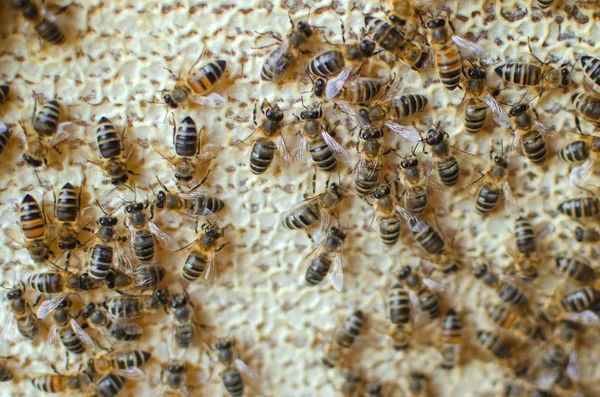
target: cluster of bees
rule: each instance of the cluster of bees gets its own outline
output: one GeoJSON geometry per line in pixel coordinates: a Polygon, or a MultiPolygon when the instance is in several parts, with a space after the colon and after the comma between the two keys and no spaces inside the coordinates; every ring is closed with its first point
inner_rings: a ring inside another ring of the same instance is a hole
{"type": "MultiPolygon", "coordinates": [[[[324,105],[332,105],[357,131],[358,160],[351,170],[355,194],[374,210],[372,223],[385,247],[395,246],[401,239],[402,223],[406,224],[422,254],[418,268],[403,265],[387,295],[385,332],[397,352],[411,349],[413,335],[441,319],[440,369],[449,372],[460,365],[465,347],[463,311],[444,304],[444,278],[457,274],[475,278],[496,293],[498,300],[482,308],[497,328],[475,330],[477,345],[484,354],[511,369],[518,380],[507,383],[504,396],[583,396],[572,367],[581,330],[597,322],[600,315],[600,281],[598,270],[587,259],[567,255],[554,258],[554,271],[564,278],[540,310],[534,309],[528,285],[537,278],[541,266],[551,262],[540,248],[540,239],[514,195],[509,182],[509,159],[521,152],[533,168],[547,160],[550,141],[569,139],[557,150],[559,159],[573,166],[569,178],[571,185],[582,185],[600,155],[600,138],[582,133],[579,118],[596,125],[600,120],[600,60],[587,54],[576,59],[591,88],[570,96],[579,132],[558,133],[541,121],[533,104],[555,91],[569,88],[576,64],[553,65],[534,56],[535,62],[499,61],[493,72],[508,88],[526,87],[522,100],[507,104],[487,82],[490,54],[477,44],[456,35],[446,8],[435,0],[389,1],[386,17],[365,15],[363,37],[355,42],[345,44],[309,56],[306,48],[320,30],[306,21],[294,22],[285,36],[275,33],[258,35],[275,41],[256,50],[274,46],[264,57],[260,78],[265,84],[284,84],[303,58],[307,60],[303,72],[316,102],[304,105],[297,118],[300,141],[294,154],[283,137],[285,110],[265,98],[253,111],[254,132],[234,146],[250,145],[248,167],[255,176],[271,172],[277,152],[286,165],[300,164],[307,150],[314,168],[313,191],[317,174],[327,175],[325,190],[294,205],[282,215],[282,226],[290,230],[313,230],[314,251],[305,259],[305,285],[318,286],[328,277],[336,291],[344,290],[343,254],[347,236],[340,220],[339,205],[351,194],[341,181],[341,169],[351,156],[337,139],[337,125],[331,129],[324,105]],[[494,212],[503,198],[506,212],[515,219],[510,265],[501,271],[488,263],[473,264],[446,241],[440,229],[421,219],[431,202],[431,193],[466,196],[474,191],[475,210],[482,217],[494,212]],[[415,75],[433,68],[446,91],[465,90],[456,117],[469,135],[481,134],[489,115],[499,127],[514,132],[511,143],[490,150],[490,165],[477,155],[456,148],[440,121],[424,135],[412,125],[431,101],[425,94],[402,92],[402,76],[371,74],[379,57],[409,67],[415,75]],[[402,156],[385,141],[392,133],[411,144],[411,151],[402,156]],[[464,165],[482,173],[474,182],[462,183],[464,165]],[[389,154],[400,156],[399,166],[389,179],[389,154]],[[425,165],[416,153],[419,146],[431,157],[425,165]],[[542,350],[531,360],[530,349],[542,350]],[[339,182],[329,182],[337,172],[339,182]]],[[[218,217],[226,202],[204,187],[210,173],[190,187],[199,168],[223,155],[201,149],[201,130],[189,115],[177,124],[173,121],[173,151],[154,141],[153,149],[172,167],[177,191],[159,181],[153,202],[139,202],[129,163],[134,151],[108,118],[101,117],[96,127],[97,158],[85,158],[103,170],[114,190],[133,192],[136,197],[110,209],[99,201],[82,210],[83,181],[79,187],[66,182],[54,197],[54,224],[48,225],[44,207],[29,193],[22,198],[19,214],[22,237],[13,239],[27,249],[36,268],[47,268],[7,287],[10,312],[1,332],[2,345],[11,344],[16,327],[24,338],[33,340],[42,332],[43,319],[50,318],[49,342],[60,341],[69,356],[95,352],[76,374],[51,373],[30,379],[35,388],[45,393],[76,392],[91,396],[117,396],[128,379],[143,379],[142,368],[153,352],[121,348],[107,350],[85,330],[90,329],[112,344],[132,346],[144,331],[134,320],[163,310],[173,317],[172,353],[175,357],[195,343],[201,326],[194,320],[194,303],[186,291],[173,292],[173,277],[157,259],[158,245],[174,252],[175,242],[153,222],[155,209],[176,211],[194,219],[196,239],[178,250],[185,253],[179,281],[183,285],[217,278],[216,257],[228,228],[218,217]],[[84,293],[102,288],[115,291],[100,303],[79,301],[84,293]],[[71,258],[84,252],[86,259],[80,272],[69,271],[71,258]],[[121,208],[129,238],[121,236],[117,225],[121,208]],[[39,293],[34,303],[26,298],[26,287],[39,293]],[[96,206],[102,213],[94,224],[96,206]],[[83,243],[80,233],[91,235],[83,243]],[[64,268],[57,265],[64,258],[64,268]]],[[[344,396],[367,395],[371,397],[390,395],[378,381],[365,382],[350,357],[368,322],[366,310],[356,310],[338,324],[325,347],[322,362],[345,380],[334,388],[344,396]]],[[[50,155],[83,124],[66,120],[58,101],[36,94],[32,120],[20,123],[28,146],[21,158],[40,176],[50,155]]],[[[174,88],[163,96],[164,104],[174,111],[184,106],[224,107],[228,101],[215,91],[228,68],[225,59],[201,64],[202,53],[191,69],[182,69],[174,88]]],[[[238,354],[233,337],[218,339],[206,332],[207,355],[216,354],[223,386],[229,396],[240,397],[255,375],[238,354]]],[[[600,232],[585,225],[589,219],[600,215],[600,200],[594,193],[560,202],[556,210],[579,223],[573,237],[579,243],[594,244],[600,242],[600,232]]],[[[15,0],[11,6],[30,22],[41,40],[57,46],[66,40],[60,28],[37,3],[15,0]]],[[[163,368],[163,396],[194,395],[186,380],[187,365],[184,359],[174,358],[163,368]]],[[[435,395],[425,372],[408,372],[402,391],[409,396],[435,395]]],[[[0,154],[10,144],[11,130],[5,123],[0,124],[0,154]]],[[[0,366],[0,381],[11,381],[10,360],[0,366]]],[[[0,86],[0,104],[10,99],[8,86],[0,86]]],[[[553,1],[536,1],[536,8],[551,9],[553,1]]],[[[593,1],[579,4],[594,8],[593,1]]]]}

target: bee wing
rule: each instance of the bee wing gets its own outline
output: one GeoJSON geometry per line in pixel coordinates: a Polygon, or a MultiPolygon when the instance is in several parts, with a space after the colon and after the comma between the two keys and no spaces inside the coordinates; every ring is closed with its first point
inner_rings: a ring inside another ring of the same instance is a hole
{"type": "Polygon", "coordinates": [[[272,52],[269,56],[269,57],[273,57],[272,60],[274,65],[279,64],[282,59],[288,51],[290,47],[290,44],[288,39],[283,39],[281,42],[280,46],[274,50],[272,52]]]}
{"type": "Polygon", "coordinates": [[[66,140],[75,132],[75,128],[76,124],[72,122],[64,122],[59,125],[57,131],[53,135],[50,141],[50,148],[54,147],[66,140]]]}
{"type": "Polygon", "coordinates": [[[48,345],[54,344],[58,342],[59,338],[58,328],[56,324],[53,324],[49,332],[48,337],[48,345]]]}
{"type": "Polygon", "coordinates": [[[294,155],[293,157],[284,139],[282,134],[280,133],[277,138],[276,145],[277,148],[281,154],[283,159],[284,163],[292,167],[293,168],[295,168],[294,155]]]}
{"type": "Polygon", "coordinates": [[[173,161],[174,157],[171,152],[171,150],[164,145],[164,144],[157,140],[153,140],[151,144],[153,149],[164,159],[170,163],[172,165],[174,165],[173,161]]]}
{"type": "Polygon", "coordinates": [[[163,246],[164,248],[171,249],[175,247],[175,244],[173,240],[161,229],[152,221],[150,219],[148,222],[149,229],[163,246]]]}
{"type": "Polygon", "coordinates": [[[258,376],[255,371],[250,368],[242,359],[238,357],[235,361],[238,368],[240,372],[250,377],[254,381],[258,380],[258,376]]]}
{"type": "Polygon", "coordinates": [[[476,179],[461,190],[458,194],[461,197],[466,197],[469,192],[473,190],[473,188],[477,187],[478,188],[484,183],[488,180],[489,174],[489,172],[487,172],[480,177],[476,179]]]}
{"type": "Polygon", "coordinates": [[[534,121],[535,128],[540,132],[545,135],[552,138],[556,136],[556,134],[557,134],[555,130],[536,120],[537,121],[534,121]]]}
{"type": "Polygon", "coordinates": [[[369,126],[369,123],[364,118],[360,117],[359,113],[351,105],[346,102],[340,101],[341,102],[336,102],[337,106],[341,109],[343,113],[347,115],[353,123],[361,127],[365,128],[369,126]]]}
{"type": "Polygon", "coordinates": [[[52,314],[53,311],[61,304],[63,300],[68,294],[63,293],[49,300],[43,301],[38,309],[37,314],[38,318],[42,319],[47,317],[52,314]]]}
{"type": "Polygon", "coordinates": [[[454,125],[458,125],[463,123],[464,119],[464,116],[467,106],[472,98],[472,97],[466,90],[465,93],[461,102],[458,107],[456,112],[455,115],[454,125]]]}
{"type": "Polygon", "coordinates": [[[510,186],[507,180],[503,185],[503,187],[505,209],[508,213],[513,215],[517,215],[520,211],[518,204],[510,186]]]}
{"type": "Polygon", "coordinates": [[[205,106],[215,108],[223,108],[226,104],[226,100],[220,95],[216,93],[212,93],[208,95],[198,95],[198,94],[190,96],[190,101],[196,104],[201,106],[205,106]]]}
{"type": "Polygon", "coordinates": [[[113,369],[111,372],[128,379],[135,380],[142,380],[146,378],[145,374],[142,370],[137,367],[127,367],[129,368],[121,369],[113,369]]]}
{"type": "Polygon", "coordinates": [[[415,233],[428,227],[426,223],[424,222],[418,217],[411,214],[405,209],[401,206],[397,204],[396,208],[398,212],[402,217],[407,224],[411,227],[411,232],[415,233]]]}
{"type": "Polygon", "coordinates": [[[92,349],[96,348],[95,347],[93,339],[87,334],[78,322],[73,318],[72,319],[71,317],[70,322],[71,327],[74,332],[82,341],[86,346],[92,349]]]}
{"type": "Polygon", "coordinates": [[[489,53],[481,46],[456,35],[452,35],[452,40],[457,46],[462,53],[469,57],[481,59],[489,58],[489,53]]]}
{"type": "Polygon", "coordinates": [[[297,146],[295,155],[294,156],[294,161],[298,164],[300,164],[303,158],[304,154],[304,153],[307,149],[307,142],[306,138],[304,134],[301,134],[300,140],[297,146]]]}
{"type": "Polygon", "coordinates": [[[330,100],[336,97],[344,86],[350,76],[352,69],[350,68],[345,68],[335,77],[327,82],[326,87],[325,94],[326,92],[326,98],[330,100]]]}
{"type": "Polygon", "coordinates": [[[418,131],[412,126],[408,126],[402,125],[396,122],[389,121],[384,124],[389,130],[395,133],[401,137],[408,140],[412,142],[417,142],[421,141],[421,137],[418,131]]]}
{"type": "Polygon", "coordinates": [[[15,320],[14,311],[10,310],[5,320],[4,326],[2,327],[2,331],[0,334],[0,348],[4,348],[4,346],[14,339],[15,333],[15,320]]]}
{"type": "Polygon", "coordinates": [[[588,175],[594,164],[596,159],[592,157],[590,157],[581,165],[572,169],[570,173],[569,180],[569,184],[572,186],[576,186],[580,184],[585,178],[588,175]]]}
{"type": "MultiPolygon", "coordinates": [[[[427,286],[433,290],[437,293],[446,293],[448,292],[448,288],[442,284],[435,281],[429,278],[425,277],[423,279],[423,284],[427,286]]],[[[432,265],[437,267],[437,265],[433,263],[432,264],[432,265]]],[[[428,261],[422,260],[420,261],[422,262],[426,262],[428,261]]]]}
{"type": "Polygon", "coordinates": [[[301,207],[303,207],[307,205],[311,205],[313,202],[317,201],[322,197],[323,193],[312,197],[309,197],[296,203],[288,210],[284,213],[284,215],[297,213],[301,207]]]}
{"type": "Polygon", "coordinates": [[[496,99],[488,92],[485,93],[484,100],[485,103],[492,112],[493,117],[495,122],[499,125],[504,126],[510,126],[510,120],[508,115],[504,109],[500,105],[496,99]]]}
{"type": "Polygon", "coordinates": [[[328,213],[322,213],[321,216],[321,220],[319,226],[319,227],[313,236],[313,240],[315,244],[319,244],[324,240],[326,235],[329,228],[330,221],[331,217],[328,213]]]}
{"type": "Polygon", "coordinates": [[[482,172],[487,168],[487,162],[480,157],[476,155],[467,152],[459,149],[454,146],[452,146],[451,150],[453,154],[467,162],[471,164],[471,169],[482,172]]]}
{"type": "Polygon", "coordinates": [[[124,250],[119,242],[115,241],[113,245],[115,250],[115,253],[113,261],[117,261],[116,262],[117,267],[127,273],[133,270],[133,265],[129,257],[124,250]]]}
{"type": "Polygon", "coordinates": [[[341,158],[345,161],[347,159],[348,155],[347,151],[335,140],[327,130],[323,126],[322,131],[322,135],[323,139],[330,149],[335,153],[341,158]]]}
{"type": "Polygon", "coordinates": [[[213,250],[210,255],[206,268],[204,271],[204,278],[205,280],[209,280],[214,283],[217,279],[216,268],[214,272],[213,269],[215,265],[215,260],[216,254],[213,250]],[[212,272],[212,276],[211,278],[211,274],[212,272]]]}
{"type": "Polygon", "coordinates": [[[336,291],[340,292],[343,288],[344,277],[343,276],[343,265],[341,255],[339,252],[334,259],[333,264],[333,268],[331,272],[330,279],[331,283],[336,291]]]}

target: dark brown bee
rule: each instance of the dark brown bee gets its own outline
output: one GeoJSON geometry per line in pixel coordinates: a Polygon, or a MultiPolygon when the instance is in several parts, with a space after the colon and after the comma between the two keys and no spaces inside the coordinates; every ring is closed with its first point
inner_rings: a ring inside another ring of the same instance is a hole
{"type": "Polygon", "coordinates": [[[404,187],[403,206],[410,214],[417,216],[423,213],[427,205],[428,199],[428,194],[427,187],[429,178],[423,173],[421,168],[419,165],[419,160],[414,154],[402,159],[400,165],[401,169],[399,179],[404,187]]]}
{"type": "Polygon", "coordinates": [[[397,209],[396,198],[391,195],[391,190],[389,185],[380,185],[373,194],[374,203],[373,204],[375,211],[373,222],[377,222],[380,237],[383,243],[387,246],[393,246],[399,239],[400,233],[401,217],[397,209]]]}
{"type": "MultiPolygon", "coordinates": [[[[562,147],[558,153],[559,158],[563,161],[569,164],[580,164],[573,168],[570,173],[569,183],[573,186],[578,185],[585,179],[600,156],[600,138],[594,136],[590,136],[582,134],[578,134],[578,138],[562,147]]],[[[578,118],[577,120],[577,125],[579,126],[578,118]]]]}
{"type": "Polygon", "coordinates": [[[7,85],[0,85],[0,105],[6,102],[8,98],[10,90],[9,86],[7,85]]]}
{"type": "Polygon", "coordinates": [[[524,217],[520,216],[515,221],[514,235],[516,252],[510,252],[514,259],[513,268],[520,276],[526,279],[531,279],[536,278],[538,274],[537,269],[540,262],[540,258],[535,237],[535,231],[529,222],[524,217]]]}
{"type": "Polygon", "coordinates": [[[306,285],[315,286],[321,283],[326,276],[331,272],[330,279],[335,290],[339,292],[343,287],[343,270],[341,252],[343,246],[346,238],[346,233],[335,227],[331,227],[326,235],[318,244],[311,254],[307,257],[305,261],[307,268],[305,276],[306,285]]]}
{"type": "Polygon", "coordinates": [[[224,229],[220,227],[215,222],[207,222],[201,226],[201,233],[196,229],[197,238],[185,247],[179,249],[185,252],[189,252],[185,260],[182,271],[182,277],[189,282],[193,282],[201,277],[207,280],[216,281],[218,274],[218,270],[215,261],[216,253],[220,251],[224,245],[217,245],[224,234],[224,229]]]}
{"type": "Polygon", "coordinates": [[[80,216],[81,197],[82,187],[78,192],[70,183],[66,183],[60,190],[58,196],[55,201],[55,215],[58,225],[57,239],[59,248],[63,250],[74,250],[80,243],[78,239],[78,235],[82,230],[86,229],[88,224],[94,219],[90,216],[84,215],[80,216]]]}
{"type": "Polygon", "coordinates": [[[585,55],[580,58],[580,63],[583,70],[586,75],[592,82],[595,86],[596,89],[600,88],[600,60],[594,57],[587,55],[585,55]]]}
{"type": "Polygon", "coordinates": [[[40,321],[32,310],[31,306],[26,300],[24,295],[26,290],[24,285],[21,281],[17,285],[10,289],[6,296],[9,301],[9,312],[7,317],[4,322],[0,336],[0,344],[9,343],[14,339],[15,322],[17,328],[22,336],[31,340],[35,339],[39,332],[40,326],[40,321]]]}
{"type": "Polygon", "coordinates": [[[0,120],[0,155],[2,154],[7,147],[11,136],[12,132],[8,127],[5,122],[4,122],[0,120]]]}
{"type": "Polygon", "coordinates": [[[175,331],[174,329],[173,339],[175,343],[179,348],[186,349],[193,343],[196,329],[199,325],[194,322],[194,305],[186,291],[171,296],[171,306],[173,310],[174,325],[175,331]]]}
{"type": "Polygon", "coordinates": [[[440,366],[445,369],[452,369],[459,363],[460,359],[463,331],[462,321],[459,314],[454,309],[449,309],[447,312],[443,322],[442,341],[442,361],[440,366]]]}
{"type": "Polygon", "coordinates": [[[581,284],[587,284],[596,281],[598,277],[593,267],[586,261],[571,257],[558,256],[556,260],[556,266],[557,270],[565,275],[568,279],[581,284]]]}
{"type": "Polygon", "coordinates": [[[406,266],[402,270],[399,276],[399,279],[404,281],[405,285],[411,292],[415,294],[418,304],[416,305],[419,310],[427,313],[432,319],[440,317],[441,314],[440,299],[437,292],[432,288],[433,282],[428,279],[424,279],[419,275],[413,272],[410,266],[406,266]]]}
{"type": "Polygon", "coordinates": [[[126,378],[139,380],[145,377],[145,373],[138,368],[146,363],[151,357],[151,353],[147,351],[137,350],[117,350],[109,353],[95,356],[87,361],[87,368],[90,374],[96,375],[98,374],[103,375],[111,373],[126,378]]]}
{"type": "Polygon", "coordinates": [[[83,372],[74,375],[48,374],[32,378],[31,382],[34,387],[39,390],[46,393],[58,393],[79,392],[83,392],[88,385],[91,384],[91,378],[87,373],[83,372]]]}
{"type": "MultiPolygon", "coordinates": [[[[515,134],[515,143],[518,138],[521,142],[521,147],[524,154],[532,163],[537,164],[545,160],[547,153],[547,145],[544,136],[553,137],[554,131],[538,121],[537,113],[527,105],[520,105],[512,108],[509,113],[513,120],[513,127],[515,134]]],[[[516,147],[516,143],[511,146],[516,147]]]]}
{"type": "Polygon", "coordinates": [[[184,396],[189,395],[186,384],[187,382],[187,365],[184,361],[178,360],[171,360],[165,368],[161,371],[161,375],[163,386],[163,390],[161,395],[168,396],[184,396]]]}
{"type": "Polygon", "coordinates": [[[137,289],[146,290],[156,288],[162,281],[166,273],[165,269],[161,265],[155,264],[141,264],[128,269],[123,268],[123,271],[118,268],[111,270],[105,280],[107,287],[119,291],[124,291],[132,289],[137,289]]]}
{"type": "Polygon", "coordinates": [[[370,381],[365,384],[365,388],[366,396],[364,397],[383,397],[383,389],[382,384],[376,381],[370,381]]]}
{"type": "Polygon", "coordinates": [[[326,348],[324,356],[322,359],[323,364],[329,367],[333,367],[337,365],[342,357],[355,342],[361,332],[365,322],[365,315],[361,310],[357,310],[350,316],[345,319],[338,328],[337,326],[331,341],[326,348]]]}
{"type": "Polygon", "coordinates": [[[533,339],[539,338],[541,330],[539,326],[534,323],[531,319],[515,311],[511,310],[508,306],[495,304],[488,304],[486,307],[486,312],[492,321],[499,327],[503,329],[511,330],[523,336],[533,339]]]}
{"type": "Polygon", "coordinates": [[[122,341],[133,341],[140,338],[143,330],[140,326],[134,323],[130,323],[119,321],[113,321],[108,315],[106,311],[103,307],[90,303],[85,308],[82,313],[82,317],[93,327],[99,329],[106,336],[113,340],[122,341]]]}
{"type": "Polygon", "coordinates": [[[299,21],[296,27],[290,17],[292,29],[284,40],[274,35],[269,35],[279,43],[276,49],[271,52],[266,59],[261,70],[261,80],[265,81],[278,82],[284,78],[290,70],[291,66],[301,53],[301,48],[313,34],[313,29],[306,21],[299,21]]]}
{"type": "Polygon", "coordinates": [[[597,230],[593,229],[587,229],[580,226],[577,226],[574,231],[574,236],[576,241],[584,243],[594,243],[600,241],[600,234],[597,230]]]}
{"type": "Polygon", "coordinates": [[[521,307],[526,307],[528,303],[527,297],[524,291],[517,283],[512,281],[507,276],[499,275],[489,270],[488,265],[484,263],[475,273],[475,277],[482,280],[488,286],[495,289],[498,296],[502,301],[508,304],[521,307]]]}
{"type": "Polygon", "coordinates": [[[117,375],[113,373],[109,373],[100,379],[101,380],[96,381],[92,388],[95,393],[95,396],[106,397],[116,397],[123,388],[125,384],[126,380],[124,377],[117,375]]]}
{"type": "Polygon", "coordinates": [[[335,97],[329,97],[326,99],[333,99],[337,102],[341,101],[350,104],[363,104],[367,103],[376,97],[380,92],[384,84],[388,80],[380,78],[354,77],[347,80],[346,82],[335,97]]]}
{"type": "Polygon", "coordinates": [[[445,131],[436,128],[430,130],[424,142],[430,146],[436,172],[441,183],[446,186],[452,186],[457,183],[460,175],[460,170],[458,161],[455,155],[457,151],[454,147],[449,144],[447,140],[449,136],[445,131]]]}
{"type": "Polygon", "coordinates": [[[41,208],[35,199],[31,195],[26,194],[21,204],[19,213],[21,229],[25,240],[24,246],[29,252],[32,258],[35,263],[41,263],[47,261],[52,253],[49,248],[45,216],[41,208]]]}
{"type": "Polygon", "coordinates": [[[357,193],[361,196],[372,194],[381,182],[383,169],[384,144],[383,139],[384,135],[382,129],[373,129],[369,128],[361,132],[360,136],[361,140],[359,144],[359,160],[355,166],[353,172],[355,175],[354,186],[357,193]]]}
{"type": "Polygon", "coordinates": [[[559,212],[576,220],[585,220],[589,218],[597,217],[600,213],[600,200],[596,197],[580,197],[578,198],[568,199],[559,204],[557,208],[559,212]]]}
{"type": "Polygon", "coordinates": [[[107,313],[115,320],[125,320],[137,318],[155,312],[161,308],[165,309],[170,302],[170,297],[167,290],[159,289],[151,294],[141,295],[119,295],[106,298],[102,304],[107,313]]]}
{"type": "Polygon", "coordinates": [[[585,286],[584,287],[580,287],[566,294],[561,294],[558,288],[555,291],[550,299],[545,304],[540,313],[540,317],[545,321],[553,323],[560,321],[566,313],[581,313],[592,308],[596,303],[600,301],[600,292],[592,286],[585,286]]]}
{"type": "Polygon", "coordinates": [[[35,30],[40,39],[55,45],[62,44],[65,40],[64,34],[57,24],[46,17],[46,11],[34,3],[30,0],[13,0],[12,5],[13,8],[22,12],[23,17],[29,22],[33,24],[35,30]]]}
{"type": "Polygon", "coordinates": [[[597,125],[600,124],[600,97],[594,94],[586,93],[576,93],[571,96],[571,100],[573,104],[575,112],[581,117],[590,122],[597,125]]]}
{"type": "Polygon", "coordinates": [[[555,330],[552,338],[550,342],[543,352],[541,362],[541,366],[546,369],[563,369],[567,367],[572,353],[575,348],[575,344],[577,340],[581,326],[577,323],[569,321],[561,321],[555,330]]]}
{"type": "Polygon", "coordinates": [[[409,344],[409,338],[411,334],[410,321],[411,321],[410,298],[409,293],[403,285],[402,280],[398,280],[398,282],[393,285],[388,294],[387,300],[387,304],[389,312],[389,317],[392,324],[389,334],[393,341],[393,346],[396,351],[405,350],[409,344]]]}
{"type": "Polygon", "coordinates": [[[100,283],[94,282],[87,273],[75,274],[58,268],[59,271],[38,273],[29,276],[27,281],[30,287],[43,294],[58,294],[57,296],[48,301],[49,308],[42,303],[38,312],[38,318],[40,315],[40,310],[47,313],[44,317],[50,314],[53,310],[53,305],[59,304],[66,295],[83,291],[87,291],[101,287],[100,283]]]}
{"type": "Polygon", "coordinates": [[[163,96],[164,101],[170,108],[175,109],[180,105],[193,104],[217,108],[223,108],[226,102],[224,98],[218,94],[214,93],[205,96],[218,82],[225,73],[227,64],[225,60],[220,60],[212,61],[201,67],[197,67],[203,54],[203,50],[196,62],[187,70],[183,65],[180,71],[175,88],[163,96]]]}
{"type": "Polygon", "coordinates": [[[515,346],[512,341],[506,337],[497,330],[491,331],[477,330],[476,337],[477,342],[482,349],[488,354],[500,360],[500,362],[504,363],[516,369],[516,363],[514,356],[514,352],[515,346]]]}
{"type": "Polygon", "coordinates": [[[242,397],[244,393],[245,382],[242,376],[242,372],[253,377],[253,373],[239,356],[239,354],[235,348],[235,341],[232,339],[220,339],[214,346],[218,353],[218,363],[224,366],[224,368],[220,373],[223,384],[228,394],[232,397],[242,397]]]}
{"type": "Polygon", "coordinates": [[[162,190],[158,192],[153,206],[160,209],[164,208],[181,213],[188,216],[195,217],[203,217],[220,212],[225,207],[225,202],[205,189],[201,188],[203,181],[202,181],[185,192],[178,186],[178,191],[174,192],[167,189],[165,185],[160,184],[162,190]]]}
{"type": "MultiPolygon", "coordinates": [[[[53,324],[49,334],[49,338],[48,343],[52,344],[59,338],[65,348],[70,352],[76,354],[81,354],[85,351],[86,347],[90,348],[94,348],[94,343],[90,336],[85,332],[74,317],[70,314],[72,304],[71,300],[66,296],[61,298],[59,303],[53,313],[53,324]]],[[[37,312],[40,318],[46,317],[46,313],[40,313],[41,310],[37,312]]]]}
{"type": "Polygon", "coordinates": [[[154,258],[156,240],[166,248],[170,248],[174,247],[174,243],[171,238],[150,219],[145,212],[146,206],[140,202],[133,202],[125,206],[126,217],[125,220],[125,226],[129,228],[130,233],[129,242],[135,256],[140,262],[151,262],[154,258]]]}

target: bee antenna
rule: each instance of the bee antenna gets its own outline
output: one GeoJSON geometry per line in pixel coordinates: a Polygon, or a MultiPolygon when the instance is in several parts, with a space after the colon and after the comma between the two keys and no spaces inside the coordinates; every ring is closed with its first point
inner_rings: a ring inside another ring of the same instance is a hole
{"type": "Polygon", "coordinates": [[[95,200],[95,201],[99,208],[100,208],[104,215],[108,215],[107,213],[102,206],[98,199],[95,200]]]}

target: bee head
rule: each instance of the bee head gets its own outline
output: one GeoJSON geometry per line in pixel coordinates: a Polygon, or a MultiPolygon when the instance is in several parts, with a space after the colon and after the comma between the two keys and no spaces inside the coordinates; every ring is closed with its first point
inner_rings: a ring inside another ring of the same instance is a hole
{"type": "Polygon", "coordinates": [[[284,115],[280,108],[276,104],[271,107],[270,107],[266,110],[265,115],[269,120],[275,121],[279,121],[283,120],[284,115]]]}
{"type": "Polygon", "coordinates": [[[171,307],[175,309],[178,308],[185,306],[185,305],[188,301],[187,297],[185,293],[180,293],[173,295],[171,298],[171,307]]]}
{"type": "Polygon", "coordinates": [[[185,181],[187,182],[191,180],[192,180],[193,176],[191,175],[181,175],[177,173],[176,172],[175,177],[176,179],[181,181],[185,181]]]}
{"type": "Polygon", "coordinates": [[[100,226],[107,227],[114,226],[117,224],[118,220],[116,217],[110,216],[104,216],[100,217],[98,222],[100,226]]]}
{"type": "Polygon", "coordinates": [[[215,344],[215,348],[220,351],[232,349],[232,344],[231,340],[227,339],[221,339],[215,344]]]}
{"type": "Polygon", "coordinates": [[[173,361],[172,363],[171,361],[167,367],[167,372],[172,373],[181,374],[179,373],[184,373],[186,370],[185,364],[182,363],[178,361],[173,361]]]}
{"type": "Polygon", "coordinates": [[[29,153],[24,153],[22,157],[27,164],[35,168],[41,167],[43,163],[43,161],[35,158],[28,154],[29,153]]]}
{"type": "Polygon", "coordinates": [[[515,117],[521,115],[526,112],[529,108],[530,107],[526,104],[522,105],[521,105],[513,107],[509,112],[510,116],[515,117]]]}
{"type": "Polygon", "coordinates": [[[179,106],[178,105],[174,100],[170,94],[165,94],[163,97],[163,98],[165,102],[170,108],[175,109],[179,106]]]}
{"type": "Polygon", "coordinates": [[[389,195],[390,193],[390,189],[389,185],[385,184],[383,184],[378,187],[373,194],[373,197],[376,199],[380,199],[389,195]]]}
{"type": "Polygon", "coordinates": [[[313,32],[313,30],[310,25],[307,22],[301,21],[297,23],[297,29],[304,33],[305,36],[308,37],[312,36],[313,32]]]}
{"type": "Polygon", "coordinates": [[[443,18],[437,18],[427,22],[427,28],[430,29],[434,29],[444,27],[446,22],[445,21],[443,18]]]}
{"type": "Polygon", "coordinates": [[[474,79],[485,79],[486,77],[486,73],[484,69],[476,66],[472,66],[468,71],[468,77],[474,79]]]}
{"type": "Polygon", "coordinates": [[[314,88],[313,92],[315,96],[319,98],[323,96],[326,84],[325,80],[323,78],[319,78],[315,80],[314,84],[314,88]]]}
{"type": "Polygon", "coordinates": [[[374,41],[366,39],[365,39],[360,42],[360,48],[361,52],[365,57],[369,57],[373,55],[375,51],[376,47],[376,45],[374,41]]]}
{"type": "Polygon", "coordinates": [[[93,313],[95,310],[95,304],[93,303],[89,303],[82,312],[82,314],[81,314],[84,319],[88,319],[93,313]]]}
{"type": "Polygon", "coordinates": [[[413,168],[418,166],[419,162],[418,158],[414,157],[408,157],[410,158],[403,159],[400,164],[403,169],[413,168]]]}
{"type": "Polygon", "coordinates": [[[444,138],[444,135],[442,131],[437,128],[429,130],[428,134],[426,138],[426,143],[429,145],[434,145],[438,144],[442,142],[444,138]]]}
{"type": "Polygon", "coordinates": [[[563,64],[561,67],[561,87],[564,87],[570,84],[571,80],[570,77],[572,70],[572,68],[567,64],[563,64]]]}
{"type": "Polygon", "coordinates": [[[338,238],[343,241],[346,239],[346,235],[343,231],[336,227],[331,227],[330,230],[329,234],[338,238]]]}
{"type": "Polygon", "coordinates": [[[494,156],[494,164],[500,167],[504,168],[508,168],[508,164],[506,159],[504,157],[498,156],[494,156]]]}

